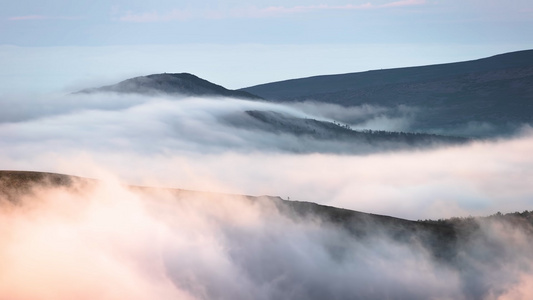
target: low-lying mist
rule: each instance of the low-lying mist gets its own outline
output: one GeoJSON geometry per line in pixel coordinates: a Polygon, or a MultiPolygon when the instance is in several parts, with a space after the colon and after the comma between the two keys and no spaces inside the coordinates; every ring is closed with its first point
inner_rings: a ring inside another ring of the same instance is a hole
{"type": "Polygon", "coordinates": [[[270,195],[410,219],[441,218],[529,210],[533,207],[533,135],[529,128],[513,138],[427,148],[380,149],[381,145],[356,144],[341,140],[316,138],[261,129],[246,111],[269,111],[294,117],[352,124],[363,121],[378,126],[364,129],[405,130],[416,110],[399,107],[392,123],[382,108],[367,106],[348,110],[332,105],[304,103],[290,105],[219,98],[101,95],[70,95],[35,99],[3,98],[0,116],[0,161],[3,169],[56,172],[100,179],[100,183],[75,183],[71,188],[36,186],[32,193],[20,193],[13,199],[0,199],[0,298],[15,299],[382,299],[526,299],[533,283],[531,245],[530,232],[502,221],[480,222],[480,234],[457,242],[457,256],[452,260],[438,259],[420,240],[399,241],[377,225],[368,237],[360,238],[316,215],[298,218],[286,214],[270,201],[252,201],[244,197],[215,194],[193,194],[178,197],[168,190],[127,189],[122,183],[248,195],[270,195]]]}
{"type": "Polygon", "coordinates": [[[394,108],[391,108],[366,104],[360,106],[346,107],[335,104],[331,104],[322,102],[310,101],[304,101],[302,102],[288,103],[288,105],[302,111],[328,120],[333,120],[348,125],[354,129],[364,129],[394,131],[412,131],[411,124],[417,112],[416,108],[400,105],[394,108]]]}
{"type": "Polygon", "coordinates": [[[270,111],[295,117],[340,122],[350,117],[375,119],[383,109],[366,106],[347,110],[337,106],[308,103],[286,106],[280,104],[219,98],[172,97],[98,94],[60,96],[43,99],[3,99],[2,106],[8,109],[0,111],[0,154],[3,169],[47,171],[99,178],[103,172],[110,173],[128,183],[255,195],[266,194],[412,219],[438,218],[520,211],[532,207],[533,189],[530,184],[533,178],[533,136],[528,129],[513,138],[423,149],[409,148],[397,151],[379,149],[384,145],[355,143],[337,139],[319,139],[282,132],[269,132],[256,127],[257,122],[244,112],[252,110],[270,111]],[[226,120],[237,116],[242,124],[235,126],[226,120]]]}
{"type": "Polygon", "coordinates": [[[356,237],[343,228],[323,220],[320,215],[297,217],[288,214],[266,198],[253,201],[245,197],[213,194],[177,194],[172,190],[128,188],[109,175],[101,182],[86,182],[77,179],[70,187],[38,185],[10,200],[0,199],[0,297],[8,299],[311,299],[527,299],[533,279],[530,272],[533,260],[530,233],[503,221],[479,222],[479,233],[454,245],[459,253],[453,260],[444,260],[433,256],[428,248],[415,237],[407,241],[398,241],[377,223],[367,237],[356,237]]]}

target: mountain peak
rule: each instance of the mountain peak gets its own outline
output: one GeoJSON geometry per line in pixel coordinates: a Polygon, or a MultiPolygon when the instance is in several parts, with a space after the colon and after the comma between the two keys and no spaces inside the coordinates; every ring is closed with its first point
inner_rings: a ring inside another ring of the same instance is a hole
{"type": "Polygon", "coordinates": [[[81,90],[76,93],[89,93],[108,92],[132,94],[154,95],[159,94],[198,96],[205,96],[228,97],[247,99],[261,99],[263,98],[244,91],[230,90],[189,73],[160,73],[136,77],[128,79],[113,85],[106,86],[81,90]]]}

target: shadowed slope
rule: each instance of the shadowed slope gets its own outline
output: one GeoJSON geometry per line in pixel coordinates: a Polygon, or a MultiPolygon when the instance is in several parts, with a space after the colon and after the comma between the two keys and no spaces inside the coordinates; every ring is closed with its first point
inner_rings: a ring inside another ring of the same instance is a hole
{"type": "MultiPolygon", "coordinates": [[[[325,226],[333,226],[347,231],[356,238],[371,238],[375,234],[384,234],[389,235],[397,241],[406,242],[414,238],[423,242],[434,253],[435,257],[451,260],[454,255],[454,248],[456,237],[455,229],[448,224],[440,223],[433,224],[407,220],[393,217],[371,214],[328,206],[321,205],[309,202],[283,200],[279,197],[269,196],[251,196],[220,194],[179,189],[158,188],[135,186],[128,186],[131,190],[148,195],[163,190],[172,193],[176,200],[198,197],[202,197],[216,201],[231,201],[232,198],[239,199],[245,198],[252,202],[264,202],[274,204],[281,214],[295,220],[321,220],[325,226]]],[[[2,199],[16,204],[21,197],[31,195],[42,189],[66,188],[79,193],[84,189],[93,187],[98,184],[98,180],[53,173],[21,171],[0,171],[0,204],[2,199]]]]}
{"type": "Polygon", "coordinates": [[[97,88],[86,89],[78,92],[79,93],[113,92],[118,93],[132,93],[149,95],[162,94],[177,94],[191,96],[209,96],[230,97],[246,99],[260,99],[262,98],[244,91],[229,90],[219,85],[214,84],[189,73],[175,73],[177,74],[163,73],[137,77],[125,80],[116,84],[97,88]]]}
{"type": "Polygon", "coordinates": [[[446,131],[450,132],[459,127],[485,127],[486,135],[506,133],[523,124],[533,124],[533,50],[529,50],[504,54],[472,61],[426,66],[371,71],[355,73],[309,77],[264,84],[241,89],[270,100],[278,102],[311,100],[348,106],[367,104],[384,107],[396,107],[400,105],[419,108],[421,110],[414,121],[413,128],[417,131],[446,131]]]}

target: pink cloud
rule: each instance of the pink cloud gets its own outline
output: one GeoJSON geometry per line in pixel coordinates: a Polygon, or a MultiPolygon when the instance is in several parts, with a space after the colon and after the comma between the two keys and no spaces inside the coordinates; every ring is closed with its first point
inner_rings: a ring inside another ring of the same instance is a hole
{"type": "Polygon", "coordinates": [[[402,0],[385,4],[384,4],[377,7],[400,7],[407,6],[422,5],[426,3],[426,1],[424,0],[402,0]]]}
{"type": "Polygon", "coordinates": [[[273,17],[283,15],[304,13],[313,11],[336,10],[354,10],[375,9],[399,7],[422,5],[426,3],[426,0],[402,0],[378,5],[369,2],[362,4],[330,5],[324,4],[288,7],[284,6],[273,6],[261,8],[254,7],[242,8],[238,8],[230,10],[220,11],[206,11],[172,10],[171,12],[162,14],[155,11],[137,14],[128,12],[117,20],[128,22],[163,22],[177,20],[182,21],[194,18],[213,19],[240,18],[252,18],[273,17]]]}
{"type": "Polygon", "coordinates": [[[247,16],[267,16],[283,14],[302,13],[311,11],[326,10],[354,10],[372,8],[372,4],[368,3],[358,5],[353,5],[351,4],[339,6],[333,6],[324,4],[318,5],[300,6],[288,7],[280,6],[276,6],[268,7],[260,9],[252,9],[248,10],[251,14],[247,16]]]}
{"type": "Polygon", "coordinates": [[[352,4],[340,5],[332,5],[322,4],[318,5],[298,6],[291,7],[279,6],[274,6],[263,8],[253,8],[233,11],[232,17],[267,17],[279,15],[302,13],[313,11],[330,10],[357,10],[372,9],[387,8],[408,6],[421,5],[425,4],[427,0],[399,0],[401,1],[392,2],[379,5],[375,5],[369,2],[357,5],[352,4]]]}
{"type": "Polygon", "coordinates": [[[179,20],[181,21],[189,19],[193,17],[193,15],[191,12],[182,10],[173,10],[170,12],[165,14],[161,14],[155,11],[138,14],[135,14],[131,12],[128,12],[124,15],[118,18],[120,21],[145,23],[146,22],[162,22],[175,20],[179,20]]]}

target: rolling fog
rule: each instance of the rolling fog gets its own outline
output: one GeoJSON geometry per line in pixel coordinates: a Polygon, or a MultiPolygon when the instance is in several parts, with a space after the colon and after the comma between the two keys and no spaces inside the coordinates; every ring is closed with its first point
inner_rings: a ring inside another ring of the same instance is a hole
{"type": "Polygon", "coordinates": [[[336,153],[336,149],[351,147],[342,141],[320,140],[266,132],[255,128],[252,120],[243,119],[248,126],[234,126],[226,120],[249,110],[268,110],[300,117],[377,126],[370,129],[405,130],[417,108],[400,108],[389,117],[383,108],[367,106],[348,110],[332,105],[323,106],[311,102],[292,106],[230,99],[147,97],[102,95],[71,95],[37,99],[14,98],[1,100],[6,110],[0,112],[0,155],[3,169],[45,171],[102,179],[102,183],[70,189],[38,187],[33,194],[20,195],[17,206],[3,201],[0,210],[0,297],[11,299],[349,299],[357,298],[462,299],[526,299],[533,283],[530,271],[533,257],[527,250],[532,246],[525,232],[499,223],[482,224],[482,229],[490,238],[493,248],[483,248],[484,242],[475,240],[457,246],[462,250],[457,266],[436,260],[418,242],[399,243],[377,228],[373,238],[359,240],[317,218],[292,219],[267,202],[250,203],[243,198],[227,199],[223,196],[187,197],[177,200],[164,190],[148,193],[131,190],[118,183],[124,183],[250,195],[270,195],[410,219],[440,218],[530,210],[533,205],[533,133],[526,127],[513,138],[471,143],[460,146],[382,152],[365,145],[363,154],[336,153]]]}
{"type": "Polygon", "coordinates": [[[376,145],[355,144],[337,140],[321,140],[284,133],[274,133],[258,129],[255,120],[245,114],[246,110],[274,111],[298,117],[330,121],[335,120],[355,127],[362,122],[381,120],[390,129],[404,130],[417,109],[400,108],[393,114],[387,114],[387,109],[369,106],[347,109],[332,105],[322,105],[310,102],[286,106],[278,104],[219,98],[187,98],[100,95],[70,95],[36,99],[11,98],[2,100],[2,107],[8,108],[0,112],[0,155],[4,169],[54,172],[96,178],[108,173],[126,183],[253,195],[271,195],[411,219],[441,218],[520,211],[531,208],[533,188],[529,183],[533,178],[533,135],[527,126],[513,138],[475,142],[460,146],[380,152],[376,145]],[[236,127],[226,120],[238,118],[241,125],[236,127]],[[358,153],[358,148],[363,149],[360,155],[351,155],[347,150],[358,153]]]}
{"type": "Polygon", "coordinates": [[[2,202],[0,209],[0,296],[7,299],[327,299],[528,299],[531,295],[533,256],[529,250],[533,246],[528,232],[502,221],[481,223],[481,235],[457,243],[458,256],[450,262],[437,259],[416,239],[401,242],[394,239],[377,224],[367,237],[357,238],[341,228],[324,221],[318,216],[290,217],[265,198],[254,202],[242,197],[211,194],[186,194],[178,197],[169,190],[149,190],[129,189],[110,176],[101,174],[104,181],[88,183],[77,179],[71,187],[52,187],[36,186],[31,193],[19,193],[15,203],[2,202]]]}

